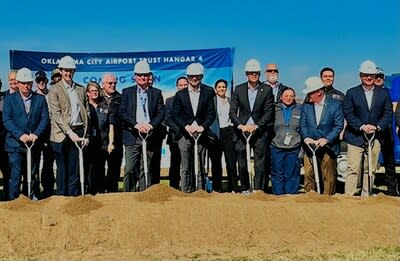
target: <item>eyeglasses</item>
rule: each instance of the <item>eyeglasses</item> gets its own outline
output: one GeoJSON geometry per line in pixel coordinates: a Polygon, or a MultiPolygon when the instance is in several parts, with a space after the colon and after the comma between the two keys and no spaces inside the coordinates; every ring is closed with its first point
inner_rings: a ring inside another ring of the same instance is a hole
{"type": "Polygon", "coordinates": [[[202,75],[188,75],[188,78],[199,78],[197,79],[201,78],[202,75]]]}
{"type": "Polygon", "coordinates": [[[267,70],[266,71],[266,72],[271,73],[278,73],[278,70],[274,69],[269,69],[267,70]]]}
{"type": "Polygon", "coordinates": [[[49,82],[45,79],[39,79],[34,82],[39,83],[43,83],[41,82],[46,83],[49,82]]]}
{"type": "Polygon", "coordinates": [[[252,71],[254,72],[246,72],[246,75],[258,75],[261,73],[257,71],[252,71]]]}
{"type": "Polygon", "coordinates": [[[149,77],[150,74],[142,73],[138,73],[134,75],[137,75],[135,76],[142,77],[149,77]]]}
{"type": "Polygon", "coordinates": [[[376,76],[377,75],[373,74],[360,73],[361,78],[362,77],[366,77],[365,78],[367,77],[376,78],[376,76]]]}
{"type": "Polygon", "coordinates": [[[112,85],[116,85],[117,82],[106,82],[107,84],[112,85]]]}
{"type": "Polygon", "coordinates": [[[378,76],[377,74],[375,78],[378,79],[384,79],[384,75],[382,74],[378,74],[378,76]]]}

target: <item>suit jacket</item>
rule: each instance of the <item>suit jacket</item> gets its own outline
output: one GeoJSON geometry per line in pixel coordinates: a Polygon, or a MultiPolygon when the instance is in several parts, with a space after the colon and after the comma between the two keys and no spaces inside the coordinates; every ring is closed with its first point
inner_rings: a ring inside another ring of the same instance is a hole
{"type": "MultiPolygon", "coordinates": [[[[274,88],[278,88],[278,89],[276,97],[274,97],[274,99],[275,103],[279,103],[280,101],[280,97],[282,93],[282,91],[285,87],[286,88],[288,87],[283,84],[279,82],[277,87],[274,88]]],[[[265,81],[264,84],[272,88],[268,83],[269,82],[265,81]]]]}
{"type": "Polygon", "coordinates": [[[300,134],[303,140],[306,138],[311,138],[315,140],[321,138],[325,138],[329,141],[327,145],[337,156],[340,152],[339,143],[339,133],[343,130],[344,122],[344,118],[341,106],[341,103],[327,96],[326,97],[319,124],[317,125],[315,114],[314,103],[304,103],[302,106],[300,118],[300,134]]]}
{"type": "MultiPolygon", "coordinates": [[[[51,121],[51,129],[50,140],[58,143],[62,142],[66,137],[67,133],[70,129],[71,113],[71,109],[70,100],[68,95],[67,90],[62,80],[54,85],[49,89],[48,100],[50,117],[51,121]]],[[[84,129],[85,136],[89,135],[88,134],[89,118],[87,101],[85,89],[84,87],[78,84],[74,83],[74,87],[76,91],[77,96],[80,110],[80,116],[82,120],[84,129]]]]}
{"type": "MultiPolygon", "coordinates": [[[[395,117],[397,126],[400,128],[400,103],[399,101],[396,108],[395,117]]],[[[400,132],[399,130],[398,135],[400,138],[400,132]]]]}
{"type": "MultiPolygon", "coordinates": [[[[382,88],[374,87],[371,105],[371,109],[369,109],[362,85],[359,85],[348,90],[343,101],[343,108],[344,116],[347,122],[347,125],[344,136],[344,140],[348,143],[352,145],[361,147],[365,144],[364,135],[360,128],[363,124],[371,124],[380,127],[382,130],[388,127],[392,120],[392,105],[388,90],[382,88]]],[[[379,138],[381,132],[379,130],[375,137],[379,138]]]]}
{"type": "Polygon", "coordinates": [[[25,145],[18,139],[24,134],[34,134],[40,138],[44,133],[49,123],[49,115],[47,103],[45,97],[36,93],[32,93],[30,110],[26,114],[24,103],[19,92],[18,91],[5,97],[3,112],[3,122],[7,131],[6,138],[6,151],[11,152],[20,151],[25,149],[25,145]]]}
{"type": "Polygon", "coordinates": [[[185,129],[184,129],[186,125],[191,125],[195,120],[199,126],[203,126],[205,132],[208,131],[209,126],[211,125],[215,118],[215,110],[213,102],[213,98],[215,95],[214,89],[206,85],[202,84],[200,87],[200,93],[198,105],[197,112],[193,112],[190,100],[188,88],[190,87],[184,89],[177,92],[174,99],[172,109],[172,113],[171,115],[172,119],[179,128],[179,135],[188,135],[185,129]]]}
{"type": "Polygon", "coordinates": [[[182,136],[180,133],[179,126],[173,121],[171,116],[174,98],[176,96],[172,96],[172,97],[167,98],[165,104],[165,115],[164,124],[169,127],[169,129],[167,139],[167,144],[177,143],[181,136],[182,136]]]}
{"type": "MultiPolygon", "coordinates": [[[[215,138],[219,139],[220,137],[220,126],[218,114],[217,97],[216,95],[213,100],[214,101],[214,105],[216,114],[215,120],[213,122],[210,127],[209,134],[209,138],[211,139],[215,139],[215,138]]],[[[229,105],[230,103],[231,105],[231,99],[228,97],[227,97],[229,105]]]]}
{"type": "MultiPolygon", "coordinates": [[[[138,123],[136,119],[137,101],[137,91],[138,85],[133,86],[129,87],[122,90],[121,99],[121,103],[119,107],[119,119],[121,120],[122,128],[122,139],[124,145],[134,145],[139,137],[138,131],[133,127],[138,123]]],[[[148,110],[150,121],[149,123],[153,126],[153,131],[157,131],[158,128],[161,124],[164,117],[164,105],[161,90],[153,87],[149,87],[147,91],[147,97],[148,110]]],[[[151,139],[152,135],[148,138],[151,139]]]]}
{"type": "Polygon", "coordinates": [[[230,113],[230,117],[232,122],[236,127],[241,124],[246,124],[251,116],[258,127],[258,131],[265,131],[273,127],[274,121],[274,98],[271,87],[267,86],[260,82],[258,88],[258,90],[254,105],[253,110],[250,110],[250,106],[248,98],[248,81],[237,86],[234,91],[231,102],[230,113]]]}

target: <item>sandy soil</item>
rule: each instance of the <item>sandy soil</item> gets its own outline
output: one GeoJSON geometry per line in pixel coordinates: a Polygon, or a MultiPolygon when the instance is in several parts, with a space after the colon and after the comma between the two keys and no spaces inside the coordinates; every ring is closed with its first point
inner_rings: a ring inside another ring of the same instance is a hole
{"type": "Polygon", "coordinates": [[[202,191],[187,195],[163,185],[156,185],[141,193],[121,193],[71,198],[56,196],[35,203],[23,196],[14,201],[0,204],[0,257],[9,259],[68,260],[151,260],[198,259],[202,260],[243,258],[252,259],[280,253],[299,256],[317,256],[323,253],[380,247],[400,247],[400,199],[379,195],[375,197],[363,198],[338,195],[329,197],[312,193],[279,197],[257,192],[252,195],[207,193],[202,191]]]}

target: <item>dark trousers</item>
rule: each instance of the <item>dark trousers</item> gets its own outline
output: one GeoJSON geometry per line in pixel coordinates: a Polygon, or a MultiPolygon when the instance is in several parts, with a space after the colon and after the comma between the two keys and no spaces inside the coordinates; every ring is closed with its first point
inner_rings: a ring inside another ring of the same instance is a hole
{"type": "Polygon", "coordinates": [[[27,153],[19,151],[19,152],[8,152],[11,172],[9,183],[9,194],[8,196],[10,200],[18,198],[20,194],[21,183],[21,179],[24,178],[23,193],[26,195],[29,197],[38,197],[39,193],[40,193],[38,176],[36,171],[39,165],[39,159],[40,161],[38,150],[32,149],[32,154],[31,163],[32,161],[31,170],[31,195],[27,195],[27,153]]]}
{"type": "Polygon", "coordinates": [[[145,155],[147,158],[147,168],[148,172],[147,177],[147,187],[146,186],[146,181],[144,169],[144,165],[142,157],[142,146],[141,141],[139,145],[139,143],[132,145],[125,145],[125,172],[123,180],[124,180],[124,191],[127,192],[143,191],[148,187],[152,184],[152,171],[151,160],[153,156],[153,152],[147,149],[147,155],[145,155]]]}
{"type": "Polygon", "coordinates": [[[232,126],[224,128],[220,128],[220,139],[215,138],[213,141],[210,141],[209,150],[209,154],[211,161],[212,166],[211,166],[213,186],[213,190],[222,191],[222,159],[222,153],[224,153],[227,173],[228,179],[228,191],[238,191],[238,178],[236,164],[236,155],[234,147],[233,138],[234,132],[232,126]]]}
{"type": "Polygon", "coordinates": [[[298,193],[300,182],[300,169],[299,152],[300,148],[290,149],[281,149],[271,145],[271,173],[272,191],[275,195],[288,194],[294,194],[298,193]]]}
{"type": "MultiPolygon", "coordinates": [[[[54,152],[57,167],[56,182],[57,187],[56,191],[56,195],[75,196],[79,195],[80,190],[79,167],[79,152],[76,146],[69,137],[66,137],[63,142],[58,143],[56,142],[51,142],[51,145],[54,152]]],[[[83,130],[79,130],[75,132],[81,137],[83,133],[83,130]]]]}
{"type": "Polygon", "coordinates": [[[383,131],[382,139],[380,139],[382,156],[383,156],[383,161],[385,169],[385,177],[387,185],[387,195],[398,195],[399,192],[397,175],[395,170],[394,151],[394,142],[392,130],[392,126],[390,126],[383,131]]]}
{"type": "Polygon", "coordinates": [[[152,153],[151,161],[148,163],[151,167],[152,171],[151,172],[152,177],[151,178],[151,185],[158,184],[160,183],[161,161],[161,157],[162,151],[161,151],[163,140],[165,135],[157,131],[150,136],[151,138],[148,143],[148,148],[152,153]]]}
{"type": "MultiPolygon", "coordinates": [[[[268,161],[270,160],[269,145],[266,131],[257,131],[250,139],[250,145],[254,150],[254,190],[261,190],[265,191],[268,186],[269,180],[269,165],[268,161]]],[[[238,156],[239,178],[241,182],[242,189],[249,190],[250,186],[249,179],[249,175],[247,170],[246,147],[246,141],[241,132],[236,131],[237,139],[235,146],[238,156]]]]}
{"type": "Polygon", "coordinates": [[[106,183],[105,186],[107,192],[118,192],[118,184],[121,172],[121,167],[123,155],[123,149],[122,145],[116,145],[114,150],[109,154],[107,151],[103,150],[103,152],[105,155],[105,160],[107,163],[106,183]]]}
{"type": "MultiPolygon", "coordinates": [[[[8,200],[9,190],[9,189],[10,167],[8,158],[8,154],[5,150],[5,145],[3,140],[1,140],[0,143],[0,169],[2,173],[3,181],[3,200],[8,200]]],[[[0,137],[0,139],[3,139],[3,137],[0,137]]]]}
{"type": "Polygon", "coordinates": [[[204,182],[203,182],[205,170],[204,168],[205,164],[205,158],[206,150],[204,144],[204,137],[200,138],[198,146],[199,163],[198,161],[199,172],[195,174],[194,161],[194,139],[184,136],[178,140],[178,143],[180,152],[181,162],[181,168],[180,172],[181,182],[181,191],[189,193],[199,189],[202,189],[204,182]],[[196,182],[196,175],[197,177],[197,185],[196,182]]]}
{"type": "MultiPolygon", "coordinates": [[[[42,197],[45,198],[49,197],[54,194],[54,189],[55,181],[53,165],[54,165],[54,153],[50,144],[50,140],[49,142],[44,143],[39,154],[42,153],[42,160],[43,162],[41,174],[41,184],[43,188],[42,197]]],[[[39,169],[36,170],[39,171],[39,169]]]]}
{"type": "Polygon", "coordinates": [[[105,153],[102,149],[101,139],[98,137],[91,138],[88,146],[84,148],[84,159],[85,173],[85,177],[87,177],[87,188],[87,192],[93,195],[97,193],[105,193],[105,165],[104,167],[105,159],[105,153]]]}
{"type": "Polygon", "coordinates": [[[169,144],[170,156],[170,161],[169,176],[170,186],[176,189],[179,189],[180,177],[180,172],[181,160],[179,148],[178,143],[174,142],[173,142],[169,144]]]}

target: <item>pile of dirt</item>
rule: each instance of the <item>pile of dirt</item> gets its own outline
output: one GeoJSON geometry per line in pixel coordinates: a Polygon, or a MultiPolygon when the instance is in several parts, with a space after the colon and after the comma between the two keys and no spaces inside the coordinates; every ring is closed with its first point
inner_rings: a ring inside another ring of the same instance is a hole
{"type": "Polygon", "coordinates": [[[72,198],[56,196],[38,203],[22,197],[14,201],[0,204],[0,259],[25,260],[211,260],[231,260],[235,259],[258,260],[269,257],[274,259],[312,258],[342,251],[355,251],[368,250],[375,247],[400,249],[400,199],[381,195],[365,198],[336,195],[331,197],[312,193],[278,197],[258,192],[248,195],[225,193],[206,194],[203,190],[189,195],[159,184],[141,193],[126,193],[104,194],[93,196],[83,196],[72,198]]]}

